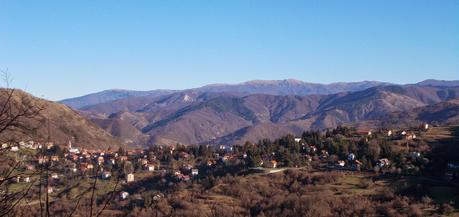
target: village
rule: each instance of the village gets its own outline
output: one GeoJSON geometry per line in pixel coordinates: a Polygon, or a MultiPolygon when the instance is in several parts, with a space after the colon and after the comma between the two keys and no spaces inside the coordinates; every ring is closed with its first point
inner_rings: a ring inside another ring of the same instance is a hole
{"type": "MultiPolygon", "coordinates": [[[[313,139],[317,133],[305,134],[301,137],[288,136],[272,143],[278,145],[264,144],[225,145],[213,146],[209,145],[191,146],[176,145],[172,146],[155,146],[148,149],[90,150],[76,147],[70,142],[66,145],[56,145],[52,143],[39,143],[31,141],[14,144],[2,144],[2,150],[7,150],[9,155],[18,162],[18,173],[13,177],[2,177],[2,181],[6,179],[13,185],[35,182],[40,177],[45,177],[46,190],[49,195],[56,195],[68,188],[68,180],[90,180],[98,179],[112,183],[121,183],[121,188],[117,189],[118,195],[117,200],[127,200],[130,195],[129,186],[138,181],[157,176],[164,177],[169,183],[191,182],[211,176],[223,176],[228,173],[234,174],[251,173],[273,173],[282,171],[290,168],[313,167],[325,170],[348,171],[369,171],[377,173],[410,173],[415,172],[428,163],[429,159],[423,153],[426,149],[415,144],[423,133],[429,130],[429,125],[425,124],[420,127],[407,129],[395,130],[360,131],[344,127],[339,127],[332,131],[327,131],[322,140],[313,139]],[[372,151],[360,148],[337,148],[327,142],[327,138],[339,138],[346,134],[341,143],[370,144],[374,141],[395,141],[403,156],[403,162],[393,162],[401,159],[398,155],[386,153],[378,148],[378,158],[374,158],[372,151]],[[44,176],[43,169],[47,172],[44,176]]],[[[449,171],[444,175],[451,179],[457,175],[458,164],[451,161],[448,165],[449,171]]],[[[156,198],[162,197],[163,193],[157,193],[156,198]]]]}

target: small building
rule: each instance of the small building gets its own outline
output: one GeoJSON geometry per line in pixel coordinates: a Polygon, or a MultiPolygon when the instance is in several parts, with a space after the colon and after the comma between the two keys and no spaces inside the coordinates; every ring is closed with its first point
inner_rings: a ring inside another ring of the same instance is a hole
{"type": "Polygon", "coordinates": [[[197,176],[199,174],[199,170],[197,169],[193,169],[192,168],[191,173],[193,176],[197,176]]]}
{"type": "Polygon", "coordinates": [[[295,140],[294,138],[295,142],[299,143],[300,142],[302,138],[295,138],[295,140]]]}
{"type": "Polygon", "coordinates": [[[355,154],[354,153],[350,153],[348,156],[348,161],[354,161],[355,159],[355,154]]]}
{"type": "Polygon", "coordinates": [[[58,160],[59,162],[59,156],[55,155],[51,156],[51,161],[57,162],[58,160]]]}
{"type": "Polygon", "coordinates": [[[52,173],[51,178],[55,179],[59,179],[59,175],[56,173],[52,173]]]}
{"type": "Polygon", "coordinates": [[[135,174],[131,173],[127,175],[126,180],[127,183],[134,182],[134,175],[135,174]]]}
{"type": "Polygon", "coordinates": [[[317,148],[314,146],[309,146],[310,149],[309,152],[310,153],[312,154],[317,152],[317,148]]]}
{"type": "Polygon", "coordinates": [[[47,163],[49,161],[47,156],[39,156],[38,158],[38,162],[40,165],[43,164],[47,163]]]}
{"type": "Polygon", "coordinates": [[[141,159],[140,162],[142,166],[148,165],[149,161],[146,159],[141,159]]]}
{"type": "Polygon", "coordinates": [[[265,165],[266,167],[271,168],[277,168],[277,161],[275,160],[270,160],[272,161],[267,161],[267,163],[265,165]]]}
{"type": "Polygon", "coordinates": [[[107,171],[106,171],[102,173],[102,179],[109,179],[111,176],[112,175],[111,172],[107,171]]]}
{"type": "Polygon", "coordinates": [[[421,153],[417,152],[411,152],[410,151],[409,156],[414,159],[421,157],[421,153]]]}
{"type": "Polygon", "coordinates": [[[97,160],[98,161],[98,165],[102,165],[103,164],[105,160],[103,156],[99,156],[97,160]]]}
{"type": "Polygon", "coordinates": [[[189,158],[189,154],[188,153],[181,151],[183,152],[179,152],[178,156],[180,157],[178,158],[184,159],[188,159],[189,158]]]}
{"type": "Polygon", "coordinates": [[[125,191],[122,191],[120,194],[120,198],[123,200],[125,200],[129,197],[129,193],[125,191]]]}
{"type": "Polygon", "coordinates": [[[393,135],[392,129],[391,131],[390,129],[387,133],[387,136],[390,137],[393,135]]]}
{"type": "Polygon", "coordinates": [[[46,143],[46,146],[48,150],[53,148],[54,147],[54,143],[50,142],[46,143]]]}
{"type": "Polygon", "coordinates": [[[383,159],[379,159],[378,163],[377,161],[377,166],[381,167],[381,168],[390,166],[391,162],[390,160],[386,158],[381,158],[383,159]]]}
{"type": "Polygon", "coordinates": [[[151,164],[147,164],[149,165],[146,165],[146,169],[150,172],[153,172],[155,170],[155,166],[151,164]]]}
{"type": "Polygon", "coordinates": [[[402,138],[406,139],[407,140],[413,140],[417,138],[417,136],[412,132],[408,133],[404,131],[406,133],[402,134],[402,138]]]}
{"type": "Polygon", "coordinates": [[[364,136],[371,136],[372,135],[372,131],[371,130],[365,131],[367,130],[359,130],[361,131],[357,131],[357,134],[364,136]]]}
{"type": "Polygon", "coordinates": [[[337,163],[337,166],[342,167],[344,167],[346,165],[345,161],[341,160],[340,159],[337,163]]]}
{"type": "Polygon", "coordinates": [[[186,181],[190,181],[191,179],[191,177],[187,175],[182,175],[181,178],[181,180],[186,181]]]}
{"type": "Polygon", "coordinates": [[[216,162],[211,160],[208,160],[207,162],[207,166],[210,166],[208,167],[215,165],[216,162]]]}
{"type": "Polygon", "coordinates": [[[35,166],[31,164],[26,164],[25,166],[27,170],[31,171],[35,170],[35,166]]]}
{"type": "Polygon", "coordinates": [[[19,147],[17,146],[12,146],[10,150],[13,152],[15,152],[19,151],[19,147]]]}

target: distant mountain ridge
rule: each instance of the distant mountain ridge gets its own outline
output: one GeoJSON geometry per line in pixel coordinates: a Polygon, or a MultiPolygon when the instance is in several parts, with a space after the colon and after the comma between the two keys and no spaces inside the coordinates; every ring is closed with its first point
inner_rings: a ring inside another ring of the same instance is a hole
{"type": "Polygon", "coordinates": [[[103,103],[116,100],[133,97],[148,96],[156,96],[173,93],[173,90],[163,90],[141,91],[128,90],[116,89],[112,89],[86,95],[78,97],[63,100],[59,101],[61,103],[77,109],[92,105],[103,103]]]}
{"type": "MultiPolygon", "coordinates": [[[[201,93],[206,92],[228,92],[248,94],[292,95],[324,95],[333,94],[341,92],[353,92],[362,90],[377,86],[395,85],[394,84],[385,82],[373,81],[347,82],[339,82],[327,84],[310,83],[294,79],[287,79],[283,80],[254,80],[236,84],[212,84],[197,88],[182,90],[162,90],[140,91],[116,89],[108,90],[68,99],[61,100],[59,102],[74,108],[78,109],[102,103],[129,98],[146,96],[150,98],[167,95],[172,93],[192,91],[201,93]]],[[[449,81],[429,79],[410,85],[421,86],[459,86],[459,81],[449,81]]]]}
{"type": "MultiPolygon", "coordinates": [[[[447,87],[412,85],[386,85],[371,87],[365,90],[324,95],[286,95],[250,94],[223,92],[213,92],[185,91],[157,97],[140,97],[123,99],[96,105],[85,107],[84,112],[102,115],[103,120],[95,120],[100,126],[119,138],[137,145],[168,144],[234,144],[266,138],[273,139],[288,133],[299,134],[305,130],[314,129],[322,129],[344,125],[367,124],[371,129],[386,125],[387,120],[395,120],[393,114],[403,114],[407,112],[421,112],[424,107],[429,111],[434,107],[459,98],[459,87],[447,87]],[[128,129],[129,135],[118,132],[121,127],[128,129]],[[129,124],[138,130],[133,130],[129,124]]],[[[430,121],[440,114],[436,112],[431,114],[427,120],[422,114],[412,116],[406,115],[399,119],[407,124],[425,120],[430,121]]],[[[456,117],[455,105],[449,105],[450,115],[442,118],[441,122],[452,120],[456,117]]],[[[399,122],[394,124],[403,124],[399,122]]]]}
{"type": "Polygon", "coordinates": [[[250,94],[292,95],[332,94],[340,92],[357,91],[380,85],[389,85],[389,83],[373,81],[350,82],[348,83],[344,82],[325,84],[309,83],[293,79],[287,79],[285,80],[255,80],[237,84],[215,84],[207,85],[202,87],[185,90],[162,90],[142,91],[120,90],[108,90],[79,97],[62,100],[59,102],[72,107],[78,109],[102,103],[129,98],[145,96],[154,97],[165,95],[176,92],[183,92],[190,91],[202,93],[207,92],[213,92],[217,93],[222,92],[228,92],[250,94]]]}
{"type": "Polygon", "coordinates": [[[429,79],[421,82],[417,83],[417,85],[426,86],[448,86],[450,87],[455,86],[459,86],[459,81],[451,81],[441,80],[429,79]]]}

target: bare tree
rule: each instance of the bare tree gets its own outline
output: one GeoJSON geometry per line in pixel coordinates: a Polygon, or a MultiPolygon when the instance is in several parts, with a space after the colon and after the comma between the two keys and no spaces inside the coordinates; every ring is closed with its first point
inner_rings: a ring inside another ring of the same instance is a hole
{"type": "MultiPolygon", "coordinates": [[[[18,191],[12,191],[9,187],[10,182],[17,180],[25,173],[19,171],[18,168],[24,163],[22,159],[13,158],[7,154],[11,145],[16,147],[18,144],[15,137],[19,132],[24,134],[33,130],[27,123],[31,119],[38,117],[39,113],[44,109],[43,106],[33,102],[32,97],[25,94],[20,94],[19,90],[10,87],[11,79],[7,71],[3,70],[0,70],[0,74],[2,77],[4,82],[4,86],[0,88],[0,142],[2,146],[0,150],[0,216],[7,216],[14,212],[15,207],[27,196],[36,182],[32,182],[25,188],[18,191]]],[[[31,176],[35,174],[27,174],[31,176]]]]}
{"type": "MultiPolygon", "coordinates": [[[[47,160],[39,165],[34,171],[22,172],[20,168],[27,162],[22,159],[14,158],[10,151],[12,146],[19,146],[18,138],[23,136],[33,138],[34,133],[39,127],[29,123],[43,123],[43,117],[47,117],[46,122],[48,130],[47,141],[48,143],[52,142],[50,123],[51,123],[49,110],[45,113],[45,105],[41,103],[32,96],[14,88],[10,87],[11,79],[7,71],[0,69],[0,75],[4,81],[4,85],[0,87],[0,217],[7,216],[15,216],[25,211],[18,209],[27,206],[39,206],[39,216],[44,217],[48,217],[53,214],[52,205],[56,200],[49,193],[50,188],[49,177],[49,172],[53,169],[50,158],[46,151],[46,146],[39,149],[37,154],[47,160]],[[12,190],[10,185],[20,178],[25,175],[32,177],[40,177],[32,181],[24,187],[19,190],[12,190]],[[24,199],[34,199],[35,205],[25,203],[24,199]],[[37,191],[32,193],[35,188],[37,191]]],[[[93,176],[94,180],[90,188],[86,189],[72,201],[68,201],[66,205],[71,207],[65,215],[70,217],[77,214],[82,201],[90,200],[89,212],[89,216],[100,216],[113,199],[119,185],[120,181],[119,177],[116,178],[116,183],[113,189],[105,195],[105,199],[101,201],[101,208],[97,211],[97,197],[96,192],[98,181],[98,174],[101,169],[99,165],[93,176]]]]}

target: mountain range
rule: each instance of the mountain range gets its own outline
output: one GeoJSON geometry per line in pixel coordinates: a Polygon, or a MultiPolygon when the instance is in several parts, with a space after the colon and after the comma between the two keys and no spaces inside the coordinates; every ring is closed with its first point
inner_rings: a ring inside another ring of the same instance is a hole
{"type": "Polygon", "coordinates": [[[226,92],[252,94],[290,95],[331,94],[341,92],[362,90],[373,86],[388,85],[389,83],[373,81],[350,82],[350,83],[341,82],[337,83],[325,84],[309,83],[293,79],[287,79],[285,80],[255,80],[237,84],[215,84],[207,85],[202,87],[185,90],[162,90],[140,91],[116,89],[103,91],[79,97],[62,100],[60,102],[69,106],[79,109],[93,105],[128,98],[145,96],[152,97],[170,94],[170,93],[186,91],[203,92],[226,92]]]}
{"type": "Polygon", "coordinates": [[[428,80],[414,84],[399,85],[381,82],[368,81],[347,83],[317,84],[288,79],[277,81],[251,81],[239,84],[218,84],[185,90],[166,90],[144,91],[112,90],[61,101],[77,110],[82,115],[117,139],[134,146],[146,146],[156,144],[233,144],[248,141],[254,142],[264,138],[276,138],[288,133],[297,134],[310,129],[322,129],[344,125],[351,125],[367,128],[391,127],[418,124],[422,122],[437,123],[446,123],[458,120],[459,110],[459,81],[450,81],[428,80]]]}

